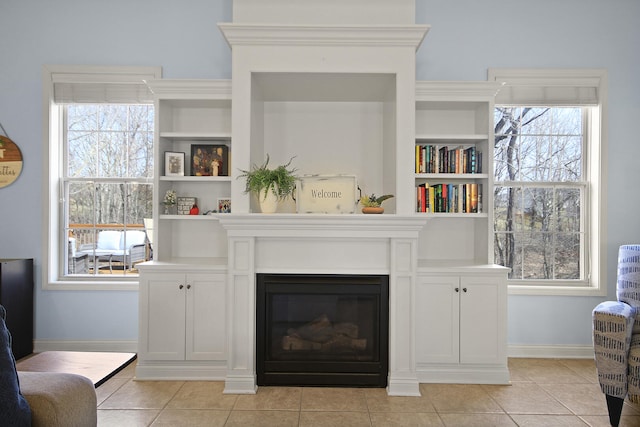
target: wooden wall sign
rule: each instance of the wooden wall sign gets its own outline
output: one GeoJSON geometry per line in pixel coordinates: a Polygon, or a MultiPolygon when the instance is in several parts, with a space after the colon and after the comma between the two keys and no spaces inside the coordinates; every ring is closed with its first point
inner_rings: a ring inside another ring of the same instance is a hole
{"type": "Polygon", "coordinates": [[[21,172],[23,164],[22,155],[20,150],[16,144],[12,140],[7,137],[0,135],[0,188],[6,187],[12,183],[17,179],[21,172]]]}

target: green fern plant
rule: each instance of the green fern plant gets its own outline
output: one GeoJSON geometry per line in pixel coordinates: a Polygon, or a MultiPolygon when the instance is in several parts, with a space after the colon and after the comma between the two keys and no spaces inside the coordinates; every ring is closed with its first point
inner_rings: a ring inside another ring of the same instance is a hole
{"type": "Polygon", "coordinates": [[[281,201],[294,192],[297,177],[295,173],[298,169],[289,167],[295,157],[294,155],[286,164],[278,166],[274,169],[270,169],[268,166],[270,159],[268,153],[265,162],[259,166],[254,164],[250,170],[239,170],[243,173],[238,178],[246,178],[245,193],[254,193],[260,196],[268,191],[272,191],[275,196],[281,201]]]}

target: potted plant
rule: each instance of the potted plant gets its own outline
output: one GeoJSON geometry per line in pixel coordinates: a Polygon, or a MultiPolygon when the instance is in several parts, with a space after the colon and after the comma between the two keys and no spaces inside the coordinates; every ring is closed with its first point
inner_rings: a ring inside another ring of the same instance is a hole
{"type": "Polygon", "coordinates": [[[253,165],[251,170],[241,170],[242,174],[238,177],[246,177],[245,193],[252,193],[257,195],[263,213],[274,213],[277,209],[278,203],[294,192],[297,177],[295,173],[298,169],[290,167],[293,157],[285,164],[272,169],[268,167],[270,159],[268,153],[265,162],[259,166],[253,165]]]}
{"type": "Polygon", "coordinates": [[[165,214],[171,214],[174,209],[176,205],[177,201],[176,191],[174,190],[167,190],[163,199],[164,211],[165,214]]]}
{"type": "Polygon", "coordinates": [[[384,212],[384,208],[380,206],[382,202],[395,196],[389,194],[378,196],[372,193],[371,195],[363,195],[360,200],[363,207],[362,212],[366,214],[381,214],[384,212]]]}

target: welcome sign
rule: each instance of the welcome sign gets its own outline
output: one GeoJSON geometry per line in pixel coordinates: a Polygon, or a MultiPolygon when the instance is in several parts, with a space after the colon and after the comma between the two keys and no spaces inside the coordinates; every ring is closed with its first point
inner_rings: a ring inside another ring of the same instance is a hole
{"type": "Polygon", "coordinates": [[[351,175],[307,175],[299,178],[296,194],[296,204],[298,213],[316,213],[339,214],[354,213],[357,205],[357,181],[355,176],[351,175]]]}

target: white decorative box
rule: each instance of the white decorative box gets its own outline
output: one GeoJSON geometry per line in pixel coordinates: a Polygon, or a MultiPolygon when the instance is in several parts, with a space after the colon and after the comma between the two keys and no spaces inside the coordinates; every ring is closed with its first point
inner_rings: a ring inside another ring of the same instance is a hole
{"type": "Polygon", "coordinates": [[[296,205],[298,213],[316,213],[341,214],[354,213],[355,211],[358,199],[357,194],[357,181],[356,176],[350,175],[306,175],[299,178],[299,181],[296,187],[296,205]]]}
{"type": "Polygon", "coordinates": [[[193,206],[193,205],[197,203],[197,197],[177,197],[177,215],[190,215],[190,210],[193,206]]]}

